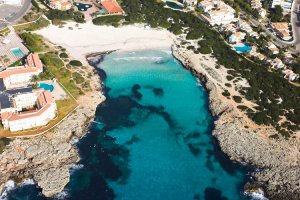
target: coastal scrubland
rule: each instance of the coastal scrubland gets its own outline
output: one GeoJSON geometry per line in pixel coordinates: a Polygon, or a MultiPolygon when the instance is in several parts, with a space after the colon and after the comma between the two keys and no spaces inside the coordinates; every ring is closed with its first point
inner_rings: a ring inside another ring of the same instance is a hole
{"type": "Polygon", "coordinates": [[[116,27],[120,25],[120,21],[124,19],[124,17],[120,15],[117,15],[113,16],[104,16],[98,17],[94,19],[93,18],[93,23],[96,25],[111,25],[116,27]]]}

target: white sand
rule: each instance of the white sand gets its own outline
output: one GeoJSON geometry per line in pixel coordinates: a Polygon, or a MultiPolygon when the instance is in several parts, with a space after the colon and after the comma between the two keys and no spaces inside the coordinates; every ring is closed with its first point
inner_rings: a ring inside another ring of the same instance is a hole
{"type": "Polygon", "coordinates": [[[65,47],[72,56],[77,59],[84,60],[85,55],[89,53],[99,52],[111,50],[123,50],[125,51],[160,48],[170,48],[173,42],[172,34],[165,30],[145,29],[142,25],[136,26],[131,25],[119,27],[117,28],[109,26],[95,26],[90,21],[77,27],[76,28],[76,23],[70,22],[65,24],[63,28],[51,25],[48,27],[35,32],[43,36],[53,43],[65,47]],[[69,27],[72,27],[72,31],[69,27]]]}

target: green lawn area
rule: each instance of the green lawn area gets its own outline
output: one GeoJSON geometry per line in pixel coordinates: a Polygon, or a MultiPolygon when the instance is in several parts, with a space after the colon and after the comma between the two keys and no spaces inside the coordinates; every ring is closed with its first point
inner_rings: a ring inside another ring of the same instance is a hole
{"type": "Polygon", "coordinates": [[[33,52],[39,52],[47,50],[47,48],[44,43],[43,40],[42,36],[40,36],[40,35],[28,32],[25,32],[20,34],[20,37],[24,40],[25,44],[30,51],[33,52]]]}
{"type": "Polygon", "coordinates": [[[39,56],[47,69],[70,93],[76,98],[83,93],[80,88],[77,87],[74,81],[72,76],[72,72],[65,67],[63,62],[59,57],[59,56],[53,53],[46,53],[39,56]]]}

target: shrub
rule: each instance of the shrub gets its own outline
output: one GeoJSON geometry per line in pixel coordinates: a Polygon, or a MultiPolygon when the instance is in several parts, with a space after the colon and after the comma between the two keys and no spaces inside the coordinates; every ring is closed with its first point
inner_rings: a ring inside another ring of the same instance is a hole
{"type": "Polygon", "coordinates": [[[59,54],[60,58],[68,58],[68,54],[63,52],[64,53],[60,53],[60,56],[59,54]]]}
{"type": "Polygon", "coordinates": [[[222,93],[222,95],[226,97],[230,96],[230,94],[228,90],[224,90],[222,93]]]}
{"type": "Polygon", "coordinates": [[[234,79],[234,77],[230,75],[227,75],[226,78],[229,82],[230,81],[234,79]]]}
{"type": "Polygon", "coordinates": [[[92,20],[93,24],[98,25],[109,25],[118,26],[120,22],[120,21],[124,19],[124,17],[120,15],[116,15],[114,16],[103,16],[95,18],[92,20]]]}
{"type": "Polygon", "coordinates": [[[187,33],[186,39],[190,40],[194,40],[199,39],[203,36],[203,33],[200,31],[196,29],[195,31],[194,29],[190,31],[187,33]]]}
{"type": "Polygon", "coordinates": [[[233,86],[229,83],[225,83],[225,86],[230,87],[231,87],[233,86]]]}
{"type": "Polygon", "coordinates": [[[240,96],[233,96],[233,100],[237,103],[241,103],[242,99],[240,96]]]}
{"type": "Polygon", "coordinates": [[[181,25],[176,23],[177,24],[172,24],[170,28],[168,30],[176,35],[182,34],[182,29],[181,25]]]}
{"type": "Polygon", "coordinates": [[[75,66],[82,66],[82,63],[80,61],[76,60],[71,60],[69,63],[70,65],[75,66]]]}
{"type": "Polygon", "coordinates": [[[76,83],[79,84],[84,82],[84,77],[83,79],[82,75],[77,72],[74,72],[72,75],[73,78],[76,83]]]}

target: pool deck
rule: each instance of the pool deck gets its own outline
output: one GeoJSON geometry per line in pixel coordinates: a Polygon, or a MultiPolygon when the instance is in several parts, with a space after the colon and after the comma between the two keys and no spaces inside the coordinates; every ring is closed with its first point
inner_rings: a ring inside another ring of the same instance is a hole
{"type": "Polygon", "coordinates": [[[89,4],[93,6],[91,7],[86,11],[82,11],[78,10],[77,6],[73,5],[73,6],[75,10],[80,12],[84,14],[86,20],[90,20],[92,19],[92,15],[93,13],[97,13],[100,9],[96,2],[92,0],[83,0],[79,1],[74,1],[74,3],[77,2],[75,3],[89,4]]]}
{"type": "Polygon", "coordinates": [[[52,80],[48,80],[44,81],[37,82],[40,84],[40,83],[44,83],[49,84],[54,86],[54,90],[51,92],[53,96],[56,101],[58,100],[62,100],[70,98],[69,97],[69,96],[57,82],[53,82],[52,80]]]}
{"type": "Polygon", "coordinates": [[[11,33],[4,37],[0,37],[0,70],[2,70],[6,68],[10,65],[14,63],[22,58],[28,54],[29,54],[29,50],[25,47],[21,38],[15,33],[11,33]],[[23,53],[23,55],[18,56],[14,55],[10,50],[14,48],[19,48],[23,53]],[[6,44],[5,45],[2,41],[5,39],[11,40],[10,41],[10,43],[6,44]],[[5,57],[6,55],[8,59],[9,57],[9,62],[4,62],[3,58],[2,60],[1,58],[5,57]]]}

